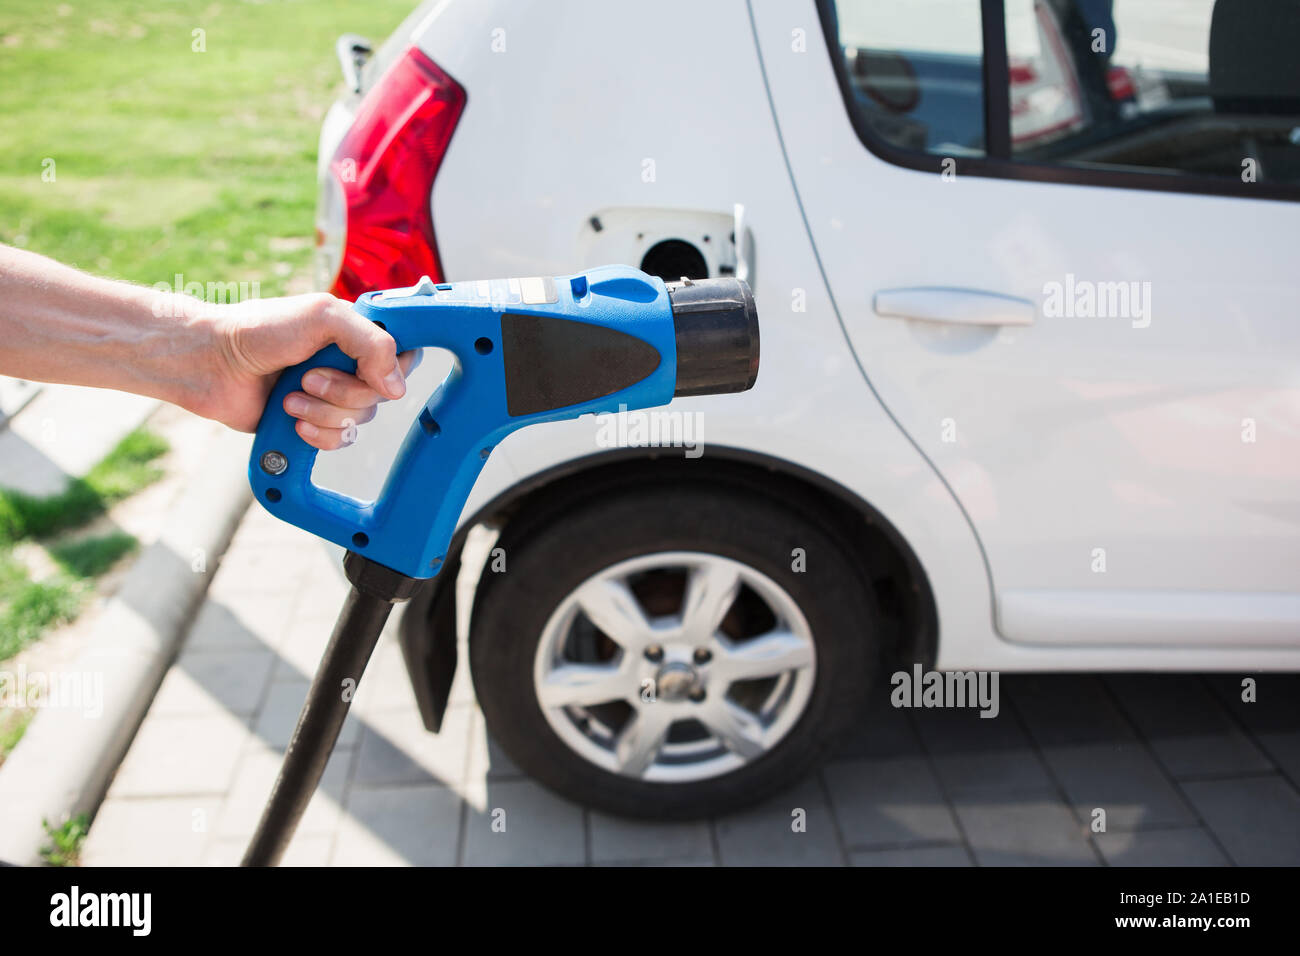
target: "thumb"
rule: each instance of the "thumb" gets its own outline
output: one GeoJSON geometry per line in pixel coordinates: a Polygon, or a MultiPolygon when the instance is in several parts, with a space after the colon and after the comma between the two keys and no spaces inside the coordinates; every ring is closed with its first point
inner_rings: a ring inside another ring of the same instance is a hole
{"type": "Polygon", "coordinates": [[[406,392],[405,378],[397,361],[395,340],[382,328],[359,315],[345,301],[337,299],[331,304],[325,324],[327,338],[358,363],[357,375],[377,392],[391,399],[400,399],[406,392]]]}

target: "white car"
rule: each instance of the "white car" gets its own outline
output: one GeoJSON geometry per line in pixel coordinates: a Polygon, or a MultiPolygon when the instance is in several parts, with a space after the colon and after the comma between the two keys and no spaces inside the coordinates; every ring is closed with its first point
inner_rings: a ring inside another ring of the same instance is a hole
{"type": "MultiPolygon", "coordinates": [[[[426,725],[439,728],[456,662],[456,619],[468,620],[470,667],[490,731],[520,768],[572,799],[613,812],[666,818],[713,814],[764,797],[825,756],[866,699],[898,671],[1271,671],[1300,669],[1300,57],[1298,0],[873,0],[586,2],[445,0],[422,4],[374,54],[356,35],[339,41],[349,92],[330,109],[321,138],[318,256],[322,286],[345,296],[417,281],[566,274],[623,262],[670,279],[738,274],[754,287],[763,343],[757,386],[745,394],[676,400],[667,410],[530,427],[501,443],[482,472],[442,572],[407,609],[401,640],[426,725]],[[466,536],[479,525],[500,531],[491,549],[474,550],[473,593],[455,588],[466,536]]],[[[318,483],[373,495],[402,433],[447,366],[428,358],[411,387],[413,402],[379,416],[354,447],[320,460],[318,483]]]]}

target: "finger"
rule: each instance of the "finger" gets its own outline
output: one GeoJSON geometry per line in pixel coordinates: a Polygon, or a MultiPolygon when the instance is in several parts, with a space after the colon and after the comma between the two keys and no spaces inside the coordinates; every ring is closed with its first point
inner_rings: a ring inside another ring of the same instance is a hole
{"type": "MultiPolygon", "coordinates": [[[[303,391],[337,406],[356,408],[368,407],[380,401],[386,400],[386,396],[376,391],[356,376],[340,370],[327,367],[322,367],[305,372],[301,385],[303,391]]],[[[404,376],[420,364],[423,350],[411,350],[398,355],[398,363],[404,376]]]]}
{"type": "Polygon", "coordinates": [[[295,429],[301,438],[310,445],[318,449],[327,451],[337,449],[347,444],[346,437],[346,430],[337,428],[323,428],[302,420],[295,422],[295,429]]]}
{"type": "Polygon", "coordinates": [[[405,394],[405,377],[396,360],[396,343],[390,335],[375,324],[356,313],[348,303],[336,299],[331,302],[327,311],[325,326],[328,339],[358,362],[357,376],[388,399],[400,399],[405,394]]]}
{"type": "Polygon", "coordinates": [[[293,392],[285,396],[283,407],[288,414],[301,420],[323,427],[348,429],[371,421],[376,413],[376,405],[361,408],[341,407],[307,395],[302,392],[293,392]]]}
{"type": "Polygon", "coordinates": [[[380,394],[356,376],[340,370],[326,367],[309,370],[304,374],[301,384],[302,391],[339,407],[358,408],[368,407],[386,398],[380,394]]]}

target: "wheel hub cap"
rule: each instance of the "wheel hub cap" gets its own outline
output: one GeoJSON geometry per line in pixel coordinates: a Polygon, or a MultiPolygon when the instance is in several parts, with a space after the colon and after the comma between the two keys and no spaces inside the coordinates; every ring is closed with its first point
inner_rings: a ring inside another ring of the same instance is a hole
{"type": "Polygon", "coordinates": [[[817,667],[811,629],[795,601],[780,585],[751,566],[719,555],[697,552],[660,552],[620,562],[586,579],[556,606],[538,642],[534,671],[536,697],[547,722],[563,742],[589,762],[609,772],[655,782],[687,783],[729,773],[766,754],[799,722],[811,695],[817,667]]]}
{"type": "Polygon", "coordinates": [[[694,667],[683,663],[675,662],[664,665],[658,671],[655,678],[656,695],[661,701],[674,702],[689,699],[694,692],[701,689],[699,676],[694,667]]]}

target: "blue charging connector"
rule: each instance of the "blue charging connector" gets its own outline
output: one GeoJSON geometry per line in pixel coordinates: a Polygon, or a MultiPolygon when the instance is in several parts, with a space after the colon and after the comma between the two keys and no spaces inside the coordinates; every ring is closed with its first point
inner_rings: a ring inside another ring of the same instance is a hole
{"type": "Polygon", "coordinates": [[[362,501],[315,485],[311,479],[317,451],[296,435],[294,420],[283,409],[284,396],[299,389],[304,372],[322,365],[354,373],[357,363],[333,345],[281,375],[258,427],[249,468],[250,481],[259,502],[277,517],[410,577],[426,579],[437,574],[467,497],[491,450],[508,434],[529,424],[575,418],[582,414],[653,407],[669,403],[676,390],[676,340],[671,299],[662,280],[624,266],[610,266],[567,277],[435,284],[425,279],[415,287],[363,294],[355,310],[386,329],[402,351],[424,347],[441,347],[454,355],[454,366],[412,423],[378,498],[362,501]]]}
{"type": "Polygon", "coordinates": [[[473,484],[495,445],[519,427],[592,413],[663,406],[675,396],[745,391],[755,383],[759,358],[758,320],[749,287],[734,278],[669,283],[625,266],[607,266],[572,276],[437,284],[426,278],[412,287],[365,294],[356,303],[355,310],[391,333],[400,352],[423,347],[446,348],[454,357],[453,367],[411,425],[378,498],[365,502],[315,485],[311,479],[317,451],[300,438],[282,404],[310,369],[326,366],[355,373],[356,363],[333,345],[280,375],[258,426],[249,467],[250,482],[258,500],[275,516],[348,549],[343,568],[352,586],[307,695],[275,785],[242,862],[251,867],[278,863],[320,780],[352,699],[339,688],[359,680],[393,604],[409,599],[421,581],[437,575],[473,484]]]}

